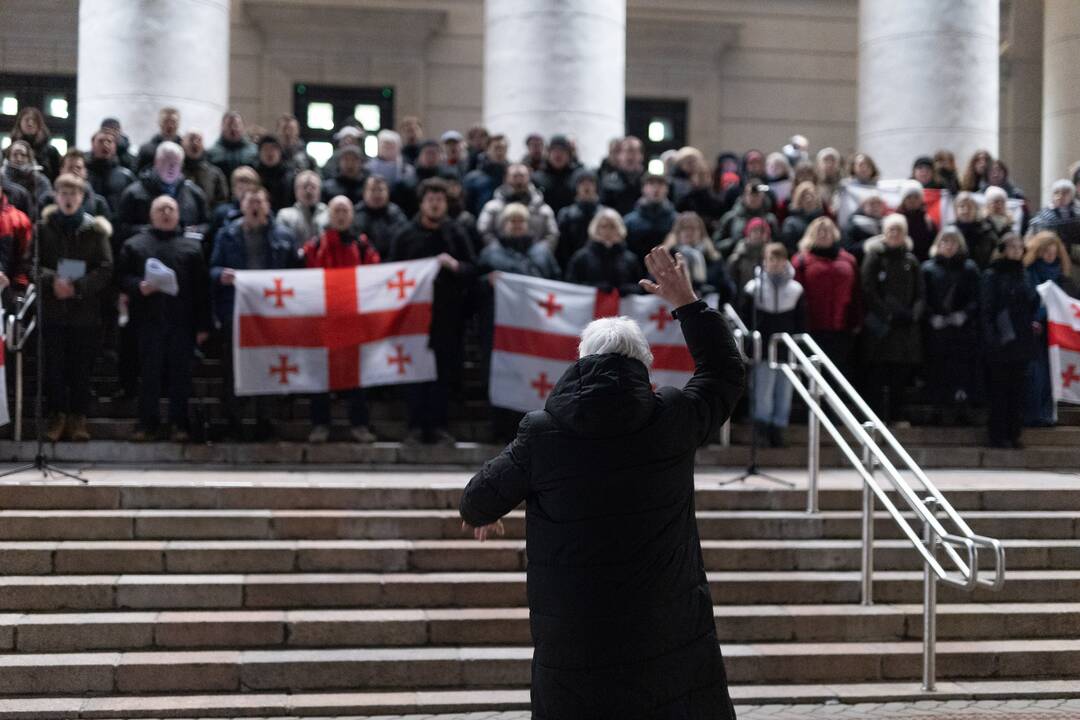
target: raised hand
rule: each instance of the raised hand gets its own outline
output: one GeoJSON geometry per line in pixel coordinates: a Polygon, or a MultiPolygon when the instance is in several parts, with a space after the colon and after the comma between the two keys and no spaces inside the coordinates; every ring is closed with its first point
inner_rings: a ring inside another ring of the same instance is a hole
{"type": "Polygon", "coordinates": [[[643,279],[638,282],[648,293],[656,294],[671,304],[672,310],[694,302],[698,299],[694,292],[682,254],[678,253],[673,261],[669,251],[661,246],[657,246],[645,258],[646,268],[655,281],[643,279]]]}
{"type": "Polygon", "coordinates": [[[479,527],[473,527],[464,522],[462,524],[462,530],[472,529],[474,538],[482,542],[489,537],[505,535],[505,529],[501,520],[498,520],[494,523],[479,527]]]}

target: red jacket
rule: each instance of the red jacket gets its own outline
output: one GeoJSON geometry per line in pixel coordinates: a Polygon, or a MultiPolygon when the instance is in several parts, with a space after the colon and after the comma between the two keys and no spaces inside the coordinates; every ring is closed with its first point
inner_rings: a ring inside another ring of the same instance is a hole
{"type": "Polygon", "coordinates": [[[361,234],[356,238],[348,238],[343,242],[340,232],[328,227],[320,237],[310,239],[304,246],[305,263],[308,268],[330,268],[353,267],[359,265],[376,264],[381,261],[379,254],[370,243],[366,235],[361,234]]]}
{"type": "Polygon", "coordinates": [[[807,329],[812,333],[818,331],[836,332],[856,330],[861,325],[863,312],[859,269],[854,257],[846,251],[838,248],[839,252],[833,257],[804,250],[797,254],[793,260],[796,280],[803,286],[807,313],[807,329]]]}
{"type": "Polygon", "coordinates": [[[26,262],[30,255],[33,230],[31,222],[25,213],[10,204],[5,194],[0,190],[0,271],[7,275],[12,284],[25,287],[28,283],[26,262]]]}

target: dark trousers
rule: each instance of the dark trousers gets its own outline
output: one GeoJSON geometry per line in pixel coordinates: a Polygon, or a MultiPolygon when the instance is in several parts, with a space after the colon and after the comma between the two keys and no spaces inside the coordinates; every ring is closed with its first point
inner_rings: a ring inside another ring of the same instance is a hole
{"type": "MultiPolygon", "coordinates": [[[[347,401],[349,422],[352,427],[367,426],[369,422],[369,411],[365,393],[363,389],[358,388],[336,394],[347,401]]],[[[311,421],[313,425],[329,425],[331,421],[331,394],[325,394],[311,395],[311,421]]]]}
{"type": "Polygon", "coordinates": [[[884,363],[869,367],[867,384],[869,391],[867,400],[877,415],[886,423],[902,420],[906,397],[912,372],[911,366],[894,363],[884,363]]]}
{"type": "Polygon", "coordinates": [[[448,427],[448,415],[449,393],[447,385],[442,379],[430,382],[407,385],[408,423],[409,429],[418,429],[426,436],[431,435],[436,429],[444,429],[448,427]]]}
{"type": "Polygon", "coordinates": [[[162,379],[166,379],[169,401],[168,418],[175,427],[186,429],[188,425],[187,404],[192,392],[192,366],[194,347],[194,332],[192,328],[159,323],[142,323],[135,329],[138,339],[138,355],[140,363],[139,420],[144,429],[154,429],[160,422],[159,403],[162,379]]]}
{"type": "Polygon", "coordinates": [[[854,384],[855,380],[852,370],[852,356],[854,348],[854,334],[844,331],[815,331],[810,333],[812,338],[821,348],[825,354],[848,380],[854,384]]]}
{"type": "Polygon", "coordinates": [[[990,442],[994,444],[1006,444],[1018,441],[1021,433],[1023,408],[1025,389],[1025,372],[1027,363],[1023,362],[986,363],[987,378],[988,428],[990,442]]]}
{"type": "Polygon", "coordinates": [[[43,337],[47,403],[48,413],[64,413],[76,415],[86,415],[89,407],[91,375],[99,346],[100,328],[72,326],[45,322],[43,337]]]}

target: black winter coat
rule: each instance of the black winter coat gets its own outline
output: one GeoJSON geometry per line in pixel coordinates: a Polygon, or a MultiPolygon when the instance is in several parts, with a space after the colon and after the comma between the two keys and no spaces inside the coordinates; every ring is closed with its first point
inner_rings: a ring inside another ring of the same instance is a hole
{"type": "Polygon", "coordinates": [[[408,218],[396,204],[390,203],[381,208],[371,208],[361,202],[354,206],[354,229],[356,233],[366,235],[381,257],[386,259],[390,254],[390,246],[393,239],[409,222],[408,218]]]}
{"type": "Polygon", "coordinates": [[[956,226],[964,237],[969,256],[981,272],[989,266],[991,257],[1000,239],[991,222],[985,218],[971,222],[957,222],[956,226]]]}
{"type": "Polygon", "coordinates": [[[462,518],[473,527],[490,524],[525,501],[530,621],[534,645],[531,697],[534,720],[663,720],[667,718],[734,719],[695,519],[694,462],[696,449],[712,438],[744,390],[745,367],[722,315],[699,301],[675,310],[697,369],[683,389],[664,387],[653,393],[647,368],[639,361],[618,354],[588,355],[568,368],[548,398],[545,409],[526,415],[514,441],[470,481],[459,504],[462,518]]]}
{"type": "MultiPolygon", "coordinates": [[[[151,169],[140,174],[137,181],[126,188],[121,195],[115,218],[117,225],[116,238],[121,241],[125,240],[150,222],[149,215],[152,201],[163,193],[161,181],[151,169]]],[[[180,225],[200,233],[206,234],[211,219],[205,195],[201,189],[192,181],[182,178],[175,199],[179,205],[180,225]]]]}
{"type": "Polygon", "coordinates": [[[642,293],[638,281],[645,277],[643,268],[636,255],[628,250],[625,244],[620,243],[610,247],[596,241],[590,241],[571,258],[567,267],[565,279],[569,282],[594,286],[605,291],[618,290],[621,295],[642,293]]]}
{"type": "Polygon", "coordinates": [[[120,250],[117,266],[118,283],[122,291],[128,294],[131,304],[134,326],[161,325],[183,328],[191,332],[209,331],[211,327],[209,277],[201,246],[178,231],[172,233],[148,229],[128,239],[120,250]],[[155,257],[177,274],[179,292],[175,297],[159,292],[144,297],[138,287],[145,276],[146,261],[155,257]]]}
{"type": "Polygon", "coordinates": [[[573,180],[577,170],[573,165],[568,165],[562,169],[556,169],[545,163],[543,167],[532,175],[532,180],[534,184],[543,194],[544,201],[557,216],[563,208],[570,206],[575,201],[576,191],[573,180]]]}
{"type": "Polygon", "coordinates": [[[114,214],[118,212],[122,192],[137,179],[132,172],[120,164],[116,158],[89,158],[86,163],[89,182],[95,193],[103,196],[114,214]]]}
{"type": "Polygon", "coordinates": [[[1036,345],[1031,323],[1035,320],[1040,301],[1038,294],[1026,281],[1022,261],[999,258],[991,263],[990,268],[983,273],[981,289],[981,323],[985,361],[992,363],[1008,363],[1027,362],[1034,358],[1036,345]]]}
{"type": "Polygon", "coordinates": [[[624,216],[631,212],[634,208],[641,195],[641,188],[642,172],[631,173],[621,170],[615,170],[602,176],[599,182],[599,200],[602,204],[612,208],[624,216]]]}
{"type": "Polygon", "coordinates": [[[557,212],[557,221],[559,232],[559,242],[556,248],[556,257],[561,267],[567,269],[571,258],[580,249],[585,246],[589,239],[588,234],[588,227],[596,213],[603,206],[595,202],[575,202],[557,212]]]}

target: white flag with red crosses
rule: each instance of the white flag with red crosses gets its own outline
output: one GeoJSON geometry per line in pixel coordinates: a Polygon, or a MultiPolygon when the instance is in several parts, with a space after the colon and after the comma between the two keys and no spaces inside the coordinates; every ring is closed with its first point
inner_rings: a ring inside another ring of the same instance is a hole
{"type": "Polygon", "coordinates": [[[1050,280],[1040,285],[1037,289],[1047,310],[1047,321],[1046,336],[1049,348],[1049,363],[1054,399],[1059,402],[1080,403],[1080,301],[1070,297],[1057,285],[1050,280]]]}
{"type": "Polygon", "coordinates": [[[328,392],[362,387],[430,381],[436,378],[435,356],[428,346],[434,280],[439,270],[436,259],[332,269],[238,271],[233,331],[235,390],[238,395],[254,395],[328,392]]]}
{"type": "Polygon", "coordinates": [[[654,363],[650,371],[654,387],[669,385],[680,387],[692,376],[694,365],[677,321],[670,314],[672,308],[660,298],[652,295],[634,295],[620,298],[617,292],[603,292],[591,287],[500,272],[495,283],[495,325],[489,391],[490,401],[494,406],[526,412],[543,408],[548,395],[567,368],[576,360],[580,334],[588,323],[598,318],[622,315],[635,319],[643,329],[653,351],[654,363]]]}

